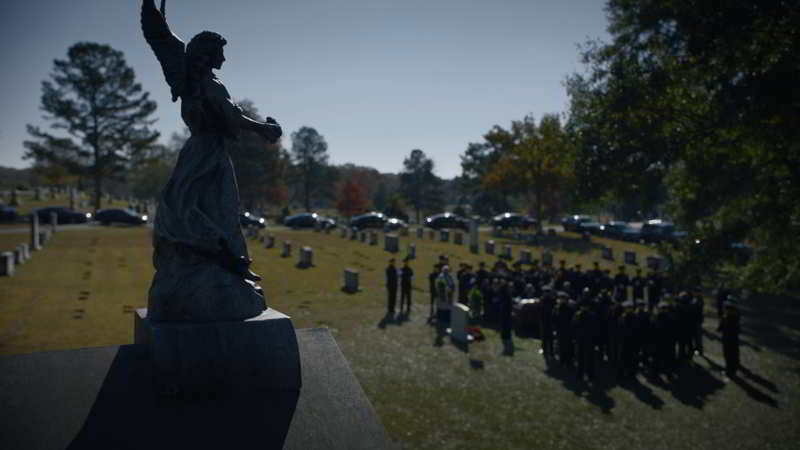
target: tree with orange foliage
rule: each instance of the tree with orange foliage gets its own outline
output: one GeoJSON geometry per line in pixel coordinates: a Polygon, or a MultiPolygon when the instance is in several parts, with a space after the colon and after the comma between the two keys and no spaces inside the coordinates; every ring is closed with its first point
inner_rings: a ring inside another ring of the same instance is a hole
{"type": "Polygon", "coordinates": [[[348,218],[354,215],[365,211],[368,205],[368,201],[362,186],[352,179],[346,179],[340,186],[336,205],[339,213],[348,218]]]}

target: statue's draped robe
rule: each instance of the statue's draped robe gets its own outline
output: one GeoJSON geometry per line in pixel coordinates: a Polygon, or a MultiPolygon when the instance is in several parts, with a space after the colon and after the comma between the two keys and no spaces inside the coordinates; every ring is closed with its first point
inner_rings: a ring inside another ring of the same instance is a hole
{"type": "Polygon", "coordinates": [[[241,110],[233,104],[224,86],[212,75],[198,82],[193,94],[182,99],[182,117],[192,134],[182,149],[169,181],[161,195],[155,219],[153,260],[156,272],[149,294],[148,315],[151,320],[201,322],[239,320],[257,315],[267,307],[258,287],[244,279],[242,267],[237,261],[248,260],[247,247],[239,224],[239,194],[233,167],[228,151],[235,143],[241,121],[241,110]]]}

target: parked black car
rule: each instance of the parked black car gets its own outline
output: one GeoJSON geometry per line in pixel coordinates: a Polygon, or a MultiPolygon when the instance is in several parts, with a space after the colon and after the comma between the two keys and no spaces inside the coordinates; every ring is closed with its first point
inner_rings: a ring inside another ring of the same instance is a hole
{"type": "Polygon", "coordinates": [[[4,205],[0,205],[0,222],[13,222],[17,221],[18,215],[16,210],[8,206],[4,205]]]}
{"type": "Polygon", "coordinates": [[[425,226],[435,229],[442,229],[459,228],[464,230],[468,230],[469,226],[468,220],[462,217],[449,212],[445,212],[427,217],[424,222],[425,226]]]}
{"type": "Polygon", "coordinates": [[[653,219],[644,223],[641,229],[641,239],[646,243],[654,243],[669,242],[676,245],[679,241],[687,236],[687,232],[677,231],[673,223],[659,219],[653,219]]]}
{"type": "Polygon", "coordinates": [[[408,228],[407,222],[399,218],[389,217],[384,226],[384,231],[393,231],[404,228],[408,228]]]}
{"type": "Polygon", "coordinates": [[[56,212],[57,218],[59,224],[72,224],[85,223],[92,219],[92,214],[75,211],[65,206],[55,206],[53,207],[46,207],[35,210],[34,212],[38,217],[40,223],[49,223],[51,212],[56,212]]]}
{"type": "Polygon", "coordinates": [[[266,220],[263,218],[253,214],[249,212],[244,212],[240,214],[240,225],[244,227],[254,226],[262,229],[266,227],[266,220]]]}
{"type": "Polygon", "coordinates": [[[580,232],[581,224],[586,223],[597,223],[599,230],[599,224],[592,216],[584,215],[569,215],[571,216],[566,216],[561,219],[561,223],[565,231],[569,231],[580,232]]]}
{"type": "Polygon", "coordinates": [[[146,224],[148,219],[147,215],[140,214],[130,209],[105,209],[97,211],[94,217],[96,221],[100,222],[103,225],[109,225],[112,223],[120,223],[136,225],[146,224]]]}
{"type": "Polygon", "coordinates": [[[538,223],[537,220],[529,216],[525,216],[517,213],[510,212],[506,212],[495,216],[491,219],[491,225],[493,228],[510,229],[510,228],[527,229],[536,228],[538,223]]]}
{"type": "Polygon", "coordinates": [[[384,228],[389,219],[385,214],[378,212],[371,212],[355,216],[350,221],[350,225],[353,229],[360,230],[371,228],[380,229],[384,228]]]}
{"type": "Polygon", "coordinates": [[[623,221],[610,221],[607,223],[600,226],[600,235],[613,239],[631,242],[639,242],[641,235],[640,229],[633,227],[628,223],[623,221]]]}
{"type": "Polygon", "coordinates": [[[336,224],[334,220],[320,215],[316,213],[302,213],[290,216],[289,216],[284,219],[284,225],[291,228],[313,228],[319,221],[323,228],[330,228],[335,227],[336,224]]]}

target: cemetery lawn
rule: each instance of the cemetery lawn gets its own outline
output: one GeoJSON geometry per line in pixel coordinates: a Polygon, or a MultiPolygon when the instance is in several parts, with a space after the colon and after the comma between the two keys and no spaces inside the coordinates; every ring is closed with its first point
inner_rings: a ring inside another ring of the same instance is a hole
{"type": "MultiPolygon", "coordinates": [[[[762,299],[743,304],[742,362],[750,371],[740,379],[726,380],[721,371],[722,359],[712,299],[707,297],[706,358],[695,357],[695,362],[682,368],[673,380],[645,378],[619,385],[601,365],[599,381],[590,387],[576,381],[571,371],[546,366],[539,353],[539,340],[514,336],[513,354],[506,353],[495,329],[484,328],[487,339],[463,349],[426,322],[429,302],[427,275],[439,254],[448,254],[453,267],[462,261],[494,263],[493,256],[469,254],[468,247],[410,237],[400,237],[400,260],[409,242],[416,242],[418,259],[411,263],[416,273],[412,313],[407,320],[385,322],[384,268],[390,255],[377,246],[340,238],[337,230],[329,234],[277,229],[275,249],[265,249],[255,241],[249,241],[254,271],[262,275],[269,305],[292,316],[296,328],[329,327],[394,443],[407,449],[465,449],[596,448],[601,449],[796,448],[800,439],[800,310],[797,300],[762,299]],[[342,270],[347,267],[359,270],[362,290],[354,295],[341,292],[342,270]],[[314,248],[314,268],[296,269],[300,245],[314,248]],[[282,240],[293,242],[292,258],[279,258],[282,240]]],[[[118,345],[132,342],[133,309],[145,306],[152,273],[149,227],[92,227],[59,233],[11,278],[0,278],[0,355],[92,346],[118,345]]],[[[566,233],[546,244],[555,251],[555,258],[589,267],[595,259],[615,273],[624,249],[635,249],[642,264],[652,248],[597,239],[587,244],[574,235],[566,233]],[[616,262],[600,261],[600,243],[614,247],[616,262]]],[[[541,247],[531,247],[535,260],[541,257],[541,247]]],[[[506,240],[496,239],[498,252],[506,240]]],[[[522,246],[514,244],[514,259],[522,246]]],[[[15,235],[22,243],[28,235],[15,235]]]]}

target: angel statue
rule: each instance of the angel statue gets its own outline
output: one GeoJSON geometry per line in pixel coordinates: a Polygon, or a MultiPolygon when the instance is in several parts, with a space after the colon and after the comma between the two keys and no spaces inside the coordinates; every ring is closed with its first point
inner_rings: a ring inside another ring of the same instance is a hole
{"type": "Polygon", "coordinates": [[[156,270],[149,292],[148,305],[148,319],[154,322],[212,322],[241,320],[259,315],[267,308],[262,289],[256,284],[261,278],[249,270],[250,260],[239,220],[239,193],[233,166],[228,152],[233,149],[241,129],[258,133],[268,142],[275,143],[283,133],[277,122],[271,118],[261,122],[250,119],[231,100],[229,93],[212,71],[220,68],[225,60],[223,50],[226,40],[216,32],[202,31],[186,44],[169,30],[164,13],[165,0],[161,1],[161,10],[157,10],[153,0],[142,0],[141,23],[144,36],[161,65],[174,101],[181,100],[181,116],[192,134],[184,145],[168,182],[161,194],[155,218],[153,241],[153,263],[156,270]]]}

